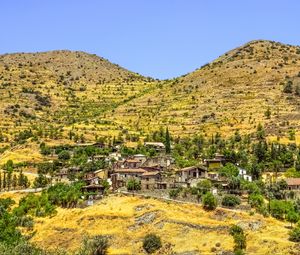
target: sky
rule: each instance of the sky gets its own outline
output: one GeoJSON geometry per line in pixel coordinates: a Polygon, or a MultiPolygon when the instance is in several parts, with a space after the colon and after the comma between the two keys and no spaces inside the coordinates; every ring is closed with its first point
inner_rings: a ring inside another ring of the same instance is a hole
{"type": "Polygon", "coordinates": [[[25,0],[1,0],[0,5],[0,54],[19,52],[33,52],[65,49],[83,51],[99,55],[130,70],[146,76],[163,79],[176,77],[188,73],[220,56],[227,51],[256,39],[272,40],[295,45],[300,45],[300,1],[296,0],[25,0]]]}

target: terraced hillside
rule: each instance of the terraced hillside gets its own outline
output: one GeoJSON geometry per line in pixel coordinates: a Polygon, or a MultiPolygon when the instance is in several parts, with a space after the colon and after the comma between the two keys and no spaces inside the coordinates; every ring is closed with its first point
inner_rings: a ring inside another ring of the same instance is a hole
{"type": "Polygon", "coordinates": [[[172,80],[158,81],[126,70],[100,57],[81,52],[60,51],[26,54],[8,54],[0,56],[0,119],[0,141],[4,145],[19,140],[19,131],[32,129],[36,136],[60,143],[84,137],[83,141],[94,141],[97,137],[125,135],[129,132],[138,132],[138,137],[152,130],[156,130],[166,124],[173,134],[185,135],[200,132],[208,134],[218,132],[226,136],[238,129],[243,133],[251,133],[259,122],[264,123],[269,134],[283,137],[291,129],[299,130],[300,117],[299,113],[300,93],[300,47],[287,45],[269,41],[252,41],[243,46],[228,52],[212,62],[191,73],[172,80]],[[291,82],[290,90],[284,92],[286,85],[291,82]]]}
{"type": "Polygon", "coordinates": [[[238,129],[248,133],[254,130],[258,122],[264,123],[271,134],[280,135],[280,130],[285,133],[288,128],[299,129],[300,120],[299,109],[300,98],[297,90],[300,83],[300,47],[292,46],[269,41],[252,41],[243,46],[228,52],[212,62],[193,72],[173,80],[167,81],[159,86],[156,90],[135,99],[125,105],[119,106],[115,111],[112,120],[122,123],[128,123],[133,127],[137,126],[145,130],[156,129],[162,125],[168,125],[171,130],[178,134],[188,134],[201,131],[208,132],[219,132],[226,135],[231,133],[238,129]],[[292,93],[284,93],[283,90],[285,85],[290,79],[293,83],[292,93]]]}
{"type": "Polygon", "coordinates": [[[105,119],[105,113],[107,109],[111,109],[140,95],[152,88],[155,84],[151,78],[146,78],[118,66],[100,57],[82,52],[60,51],[52,51],[41,53],[27,53],[9,54],[0,56],[0,90],[1,98],[0,103],[1,133],[9,140],[19,130],[27,128],[39,129],[45,133],[53,133],[61,138],[65,136],[66,127],[82,124],[90,130],[98,127],[88,125],[109,124],[105,119]]]}

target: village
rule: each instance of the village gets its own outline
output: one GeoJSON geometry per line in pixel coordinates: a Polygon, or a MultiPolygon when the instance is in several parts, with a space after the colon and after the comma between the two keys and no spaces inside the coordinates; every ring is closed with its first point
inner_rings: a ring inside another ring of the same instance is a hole
{"type": "MultiPolygon", "coordinates": [[[[222,194],[227,194],[242,195],[246,193],[240,186],[232,187],[230,177],[219,171],[228,164],[236,168],[238,172],[236,177],[245,183],[253,183],[252,175],[245,169],[227,162],[223,154],[215,153],[214,158],[205,158],[196,165],[180,168],[176,166],[174,158],[166,152],[165,144],[161,142],[145,142],[144,147],[148,149],[155,150],[155,156],[147,156],[143,154],[137,154],[125,156],[120,153],[117,147],[115,152],[111,152],[107,156],[101,155],[95,155],[88,158],[88,162],[105,161],[105,167],[92,171],[82,173],[80,167],[64,167],[54,174],[53,178],[55,182],[62,182],[69,183],[71,175],[73,181],[83,181],[84,185],[82,189],[89,199],[89,204],[93,204],[91,201],[101,198],[107,191],[115,193],[122,192],[128,192],[164,198],[170,197],[179,199],[176,195],[183,189],[191,189],[199,187],[199,183],[205,181],[210,184],[208,190],[215,196],[222,194]]],[[[283,173],[266,172],[262,177],[265,184],[270,184],[275,183],[280,180],[286,182],[286,192],[293,192],[297,198],[300,191],[300,178],[286,178],[283,173]]],[[[94,146],[103,148],[103,144],[87,144],[79,145],[79,147],[94,146]]],[[[186,201],[190,200],[186,195],[181,200],[186,201]]],[[[192,200],[199,202],[199,198],[192,200]]]]}

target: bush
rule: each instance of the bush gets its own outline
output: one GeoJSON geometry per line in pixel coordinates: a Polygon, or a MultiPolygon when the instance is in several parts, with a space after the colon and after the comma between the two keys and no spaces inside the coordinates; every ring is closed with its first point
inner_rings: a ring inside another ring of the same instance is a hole
{"type": "Polygon", "coordinates": [[[294,210],[290,210],[287,214],[286,216],[286,220],[291,223],[291,227],[293,223],[297,223],[300,219],[300,218],[299,214],[295,211],[294,210]]]}
{"type": "Polygon", "coordinates": [[[173,198],[177,198],[180,192],[180,189],[171,189],[169,192],[169,197],[175,199],[173,198]]]}
{"type": "Polygon", "coordinates": [[[235,245],[234,248],[235,254],[243,254],[243,252],[242,250],[246,248],[246,236],[242,228],[236,225],[234,225],[230,228],[229,232],[232,237],[233,235],[235,245]]]}
{"type": "Polygon", "coordinates": [[[127,190],[130,191],[134,191],[139,190],[141,189],[141,185],[139,181],[139,180],[133,178],[133,179],[128,180],[127,185],[127,190]]]}
{"type": "Polygon", "coordinates": [[[289,232],[289,240],[295,242],[300,242],[300,224],[298,224],[298,226],[294,228],[294,229],[289,232]]]}
{"type": "Polygon", "coordinates": [[[293,210],[294,208],[293,204],[292,203],[288,201],[276,200],[272,200],[270,204],[271,214],[275,218],[283,220],[288,212],[293,210]]]}
{"type": "Polygon", "coordinates": [[[235,206],[240,204],[241,202],[240,198],[234,195],[225,195],[222,200],[222,205],[224,206],[235,207],[235,206]]]}
{"type": "Polygon", "coordinates": [[[283,92],[286,93],[292,93],[293,91],[293,85],[292,81],[288,81],[285,85],[283,89],[283,92]]]}
{"type": "Polygon", "coordinates": [[[143,242],[143,246],[144,250],[148,253],[152,253],[156,251],[162,247],[160,246],[162,246],[160,237],[154,234],[149,234],[147,235],[146,235],[143,242]]]}
{"type": "Polygon", "coordinates": [[[249,196],[249,200],[248,200],[250,205],[252,206],[250,207],[258,208],[263,206],[264,204],[264,197],[262,195],[256,194],[252,194],[249,196]]]}
{"type": "Polygon", "coordinates": [[[65,150],[61,151],[58,155],[58,159],[63,160],[69,160],[70,158],[70,153],[68,151],[65,150]]]}
{"type": "Polygon", "coordinates": [[[109,241],[107,236],[99,235],[97,235],[91,238],[85,238],[83,241],[82,247],[81,248],[77,254],[78,255],[105,255],[109,253],[107,251],[109,247],[109,241]]]}
{"type": "Polygon", "coordinates": [[[203,206],[205,210],[214,210],[217,206],[217,200],[211,192],[210,192],[206,193],[206,194],[202,196],[202,200],[203,206]]]}

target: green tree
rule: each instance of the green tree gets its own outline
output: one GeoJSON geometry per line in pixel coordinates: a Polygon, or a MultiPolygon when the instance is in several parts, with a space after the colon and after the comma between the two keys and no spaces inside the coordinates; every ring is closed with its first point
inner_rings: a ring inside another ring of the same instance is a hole
{"type": "Polygon", "coordinates": [[[289,240],[295,242],[300,242],[300,222],[294,229],[289,232],[289,240]]]}
{"type": "Polygon", "coordinates": [[[48,179],[45,175],[41,174],[38,174],[38,177],[36,177],[33,183],[34,188],[41,188],[45,187],[49,184],[49,180],[48,179]]]}
{"type": "Polygon", "coordinates": [[[171,153],[171,143],[170,139],[171,140],[168,128],[166,130],[165,143],[166,153],[169,154],[171,153]]]}
{"type": "Polygon", "coordinates": [[[161,248],[162,246],[160,237],[154,234],[150,233],[145,236],[143,242],[143,246],[144,250],[148,253],[153,253],[161,248]]]}
{"type": "Polygon", "coordinates": [[[202,200],[203,208],[206,210],[212,210],[216,209],[217,205],[217,200],[214,195],[210,192],[207,193],[202,196],[202,200]]]}
{"type": "Polygon", "coordinates": [[[15,173],[12,178],[12,186],[14,190],[17,188],[17,177],[15,173]]]}
{"type": "Polygon", "coordinates": [[[11,172],[12,172],[14,168],[14,164],[12,160],[8,160],[5,165],[5,167],[4,167],[6,171],[11,172]]]}
{"type": "Polygon", "coordinates": [[[256,135],[258,140],[264,140],[265,136],[265,131],[262,125],[261,124],[260,122],[257,127],[256,135]]]}
{"type": "Polygon", "coordinates": [[[297,223],[300,219],[300,217],[298,213],[293,210],[291,210],[287,213],[286,218],[286,220],[291,223],[291,227],[293,223],[297,223]]]}
{"type": "Polygon", "coordinates": [[[245,249],[246,249],[246,236],[242,228],[236,225],[232,225],[229,231],[229,232],[232,237],[233,235],[235,246],[234,244],[234,249],[235,253],[239,252],[245,249]]]}
{"type": "Polygon", "coordinates": [[[140,181],[134,178],[133,178],[129,180],[128,179],[127,186],[127,190],[130,191],[136,191],[141,189],[141,186],[140,181]]]}
{"type": "Polygon", "coordinates": [[[69,160],[70,159],[70,155],[69,151],[65,150],[61,151],[58,155],[58,159],[63,160],[69,160]]]}
{"type": "Polygon", "coordinates": [[[229,194],[225,195],[222,199],[222,205],[225,206],[234,207],[240,204],[241,202],[239,198],[240,197],[238,197],[234,195],[229,194]]]}

